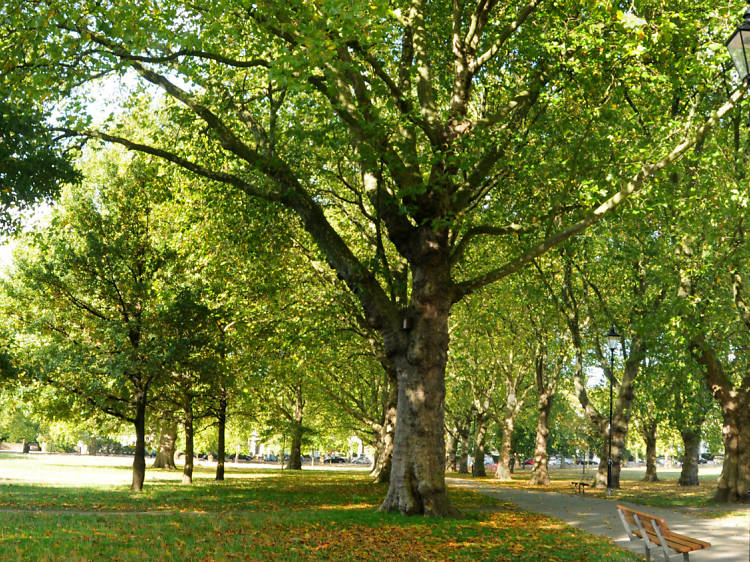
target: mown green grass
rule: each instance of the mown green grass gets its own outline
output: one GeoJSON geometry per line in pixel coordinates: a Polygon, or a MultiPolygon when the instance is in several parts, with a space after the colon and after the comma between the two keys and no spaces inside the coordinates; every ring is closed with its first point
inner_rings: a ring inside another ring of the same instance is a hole
{"type": "MultiPolygon", "coordinates": [[[[614,546],[610,541],[580,532],[556,520],[515,510],[512,505],[467,491],[451,491],[452,501],[463,511],[463,518],[443,520],[378,513],[376,509],[385,494],[387,486],[372,484],[365,474],[306,470],[301,473],[263,469],[236,469],[223,484],[212,482],[209,471],[200,471],[193,486],[179,485],[169,479],[148,482],[143,493],[131,494],[125,485],[96,484],[98,466],[80,468],[80,485],[60,484],[50,475],[46,486],[38,482],[0,481],[0,560],[137,560],[147,557],[196,560],[531,560],[637,560],[637,555],[614,546]]],[[[12,462],[36,462],[33,457],[12,462]]],[[[4,460],[0,455],[0,479],[4,460]]]]}

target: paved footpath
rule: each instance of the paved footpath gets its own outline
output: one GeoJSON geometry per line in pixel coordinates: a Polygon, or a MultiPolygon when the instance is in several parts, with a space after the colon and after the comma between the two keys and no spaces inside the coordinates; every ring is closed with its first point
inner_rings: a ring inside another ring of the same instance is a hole
{"type": "Polygon", "coordinates": [[[618,545],[644,555],[642,546],[629,540],[616,511],[617,503],[663,518],[674,532],[711,542],[710,548],[690,553],[690,560],[695,562],[708,561],[750,562],[750,509],[748,516],[719,519],[702,518],[667,509],[577,495],[508,488],[466,479],[446,478],[447,484],[452,487],[472,489],[477,492],[514,503],[522,510],[544,514],[564,521],[570,525],[593,534],[611,538],[618,545]]]}

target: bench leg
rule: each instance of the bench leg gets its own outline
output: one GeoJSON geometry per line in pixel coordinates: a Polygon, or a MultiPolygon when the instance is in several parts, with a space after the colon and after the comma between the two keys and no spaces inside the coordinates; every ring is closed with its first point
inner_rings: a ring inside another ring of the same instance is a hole
{"type": "Polygon", "coordinates": [[[689,553],[685,552],[684,554],[683,552],[683,561],[688,562],[689,562],[689,553]]]}

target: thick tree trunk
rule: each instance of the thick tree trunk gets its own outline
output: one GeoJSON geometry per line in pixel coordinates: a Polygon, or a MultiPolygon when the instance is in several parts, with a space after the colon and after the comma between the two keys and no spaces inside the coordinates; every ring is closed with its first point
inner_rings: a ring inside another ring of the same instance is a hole
{"type": "MultiPolygon", "coordinates": [[[[423,368],[413,368],[404,357],[399,388],[399,396],[389,491],[381,507],[382,512],[398,511],[404,514],[421,514],[437,517],[452,516],[457,514],[448,499],[444,476],[443,406],[445,392],[443,375],[445,363],[444,359],[423,368]]],[[[434,356],[439,359],[440,354],[434,356]]]]}
{"type": "MultiPolygon", "coordinates": [[[[621,468],[624,459],[625,443],[628,430],[632,404],[634,396],[634,382],[640,370],[641,363],[645,355],[645,348],[640,337],[636,334],[631,341],[630,353],[626,361],[623,374],[620,383],[617,387],[612,418],[612,440],[611,455],[612,459],[611,482],[612,489],[619,489],[621,468]]],[[[603,463],[609,452],[609,425],[608,420],[602,435],[605,440],[605,449],[596,479],[596,487],[606,487],[607,481],[607,465],[603,463]]]]}
{"type": "Polygon", "coordinates": [[[498,461],[495,477],[497,480],[507,481],[511,480],[511,474],[510,465],[512,449],[512,435],[514,430],[515,420],[515,416],[507,412],[506,413],[503,426],[503,432],[500,451],[500,457],[498,461]]]}
{"type": "Polygon", "coordinates": [[[287,468],[294,470],[301,470],[301,449],[303,433],[304,429],[303,424],[304,407],[305,403],[301,384],[296,387],[292,416],[291,440],[290,451],[290,456],[287,468]]]}
{"type": "Polygon", "coordinates": [[[396,340],[402,340],[392,334],[384,334],[386,351],[394,360],[398,377],[398,401],[392,465],[389,490],[380,510],[386,512],[397,511],[403,514],[421,514],[438,517],[454,516],[458,514],[449,501],[445,484],[444,463],[445,451],[444,428],[445,372],[449,340],[448,319],[453,296],[448,261],[447,232],[437,233],[430,228],[422,227],[417,252],[421,263],[412,267],[412,291],[409,315],[402,320],[407,344],[405,349],[396,340]]]}
{"type": "Polygon", "coordinates": [[[551,392],[540,392],[537,405],[538,417],[533,468],[529,483],[531,485],[541,485],[546,486],[550,484],[548,469],[547,444],[549,433],[549,418],[552,405],[553,394],[554,390],[551,392]]]}
{"type": "Polygon", "coordinates": [[[151,468],[157,468],[174,470],[176,467],[174,456],[175,456],[175,447],[177,436],[177,425],[172,421],[165,421],[160,424],[160,438],[156,457],[151,468]]]}
{"type": "Polygon", "coordinates": [[[459,455],[458,474],[469,474],[469,444],[469,440],[468,436],[462,437],[461,442],[461,454],[459,455]]]}
{"type": "Polygon", "coordinates": [[[474,461],[472,467],[472,477],[486,477],[486,469],[484,461],[485,455],[485,443],[487,427],[487,418],[486,413],[482,412],[483,413],[477,413],[476,420],[476,430],[474,454],[473,457],[474,461]]]}
{"type": "Polygon", "coordinates": [[[142,491],[145,478],[145,432],[146,410],[147,397],[145,392],[141,391],[136,394],[136,415],[134,421],[134,425],[136,436],[135,453],[134,457],[131,490],[138,492],[142,491]]]}
{"type": "Polygon", "coordinates": [[[291,434],[290,457],[286,468],[293,470],[302,470],[301,461],[301,447],[303,432],[302,420],[299,420],[299,422],[295,422],[292,428],[291,434]]]}
{"type": "MultiPolygon", "coordinates": [[[[611,489],[620,489],[620,477],[623,453],[624,449],[622,445],[623,440],[615,439],[616,431],[613,435],[611,453],[612,460],[611,481],[611,489]]],[[[600,461],[597,472],[595,476],[595,486],[598,488],[606,488],[607,484],[609,449],[608,435],[605,434],[605,442],[600,452],[600,461]]],[[[613,425],[617,426],[617,421],[613,419],[613,425]]]]}
{"type": "Polygon", "coordinates": [[[698,459],[699,455],[701,431],[700,427],[694,428],[682,428],[680,432],[684,445],[684,452],[681,473],[678,482],[680,486],[699,486],[698,471],[698,459]]]}
{"type": "MultiPolygon", "coordinates": [[[[688,348],[692,356],[704,369],[703,374],[708,389],[721,406],[723,421],[722,435],[725,451],[723,468],[717,483],[717,490],[713,500],[724,503],[750,502],[750,375],[745,373],[738,387],[724,371],[723,365],[715,348],[706,338],[706,333],[694,328],[688,348]]],[[[744,283],[738,271],[732,273],[733,295],[738,316],[747,330],[750,330],[750,311],[744,296],[744,283]]],[[[694,288],[689,269],[682,269],[680,273],[680,286],[677,296],[688,301],[694,297],[694,288]]],[[[684,240],[682,245],[678,248],[678,255],[691,259],[694,251],[684,240]]],[[[700,326],[700,322],[691,311],[682,314],[693,326],[700,326]]]]}
{"type": "Polygon", "coordinates": [[[535,352],[535,384],[538,396],[537,405],[538,414],[534,458],[534,463],[530,480],[530,485],[542,485],[546,486],[550,484],[548,469],[547,445],[549,433],[549,419],[558,379],[564,360],[560,361],[556,369],[552,373],[548,372],[547,359],[547,347],[538,334],[535,352]]]}
{"type": "Polygon", "coordinates": [[[373,466],[370,475],[375,482],[384,483],[389,481],[392,465],[393,446],[396,422],[398,393],[396,384],[393,384],[384,413],[384,418],[381,425],[378,429],[376,436],[375,447],[375,457],[373,460],[373,466]]]}
{"type": "Polygon", "coordinates": [[[217,417],[218,427],[217,460],[217,464],[215,480],[220,481],[224,481],[226,448],[225,443],[226,429],[226,423],[227,401],[225,396],[221,396],[218,405],[217,417]]]}
{"type": "Polygon", "coordinates": [[[715,501],[726,503],[733,503],[737,502],[750,503],[750,392],[733,390],[730,394],[730,399],[722,405],[723,424],[722,435],[725,451],[723,467],[718,482],[717,491],[714,497],[715,501]]]}
{"type": "Polygon", "coordinates": [[[469,436],[470,427],[468,426],[459,430],[460,450],[458,472],[460,474],[469,474],[468,463],[470,445],[469,436]]]}
{"type": "Polygon", "coordinates": [[[192,484],[194,463],[194,422],[192,398],[189,393],[186,393],[183,408],[184,419],[183,424],[185,435],[185,456],[182,480],[183,484],[192,484]]]}
{"type": "Polygon", "coordinates": [[[446,431],[446,446],[445,469],[446,471],[451,470],[456,470],[456,457],[458,449],[458,436],[456,432],[446,431]]]}
{"type": "Polygon", "coordinates": [[[642,435],[646,444],[646,473],[643,480],[647,482],[654,482],[658,481],[657,473],[656,454],[656,445],[657,439],[656,435],[658,424],[655,419],[643,422],[642,435]]]}
{"type": "Polygon", "coordinates": [[[714,500],[723,503],[750,502],[750,377],[746,375],[740,388],[736,387],[726,375],[715,351],[702,334],[697,334],[690,345],[691,355],[705,368],[704,375],[708,387],[721,406],[723,421],[722,435],[725,451],[723,468],[717,483],[717,489],[714,500]]]}

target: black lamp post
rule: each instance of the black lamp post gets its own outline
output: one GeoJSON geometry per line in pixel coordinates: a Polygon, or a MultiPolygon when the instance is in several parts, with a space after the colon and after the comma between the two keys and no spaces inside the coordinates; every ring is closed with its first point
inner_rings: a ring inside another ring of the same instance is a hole
{"type": "Polygon", "coordinates": [[[614,351],[621,337],[617,332],[613,324],[607,334],[607,343],[610,353],[610,375],[609,412],[609,444],[608,459],[607,482],[607,495],[612,495],[612,444],[613,422],[613,401],[614,355],[614,351]]]}
{"type": "Polygon", "coordinates": [[[741,80],[746,83],[750,83],[750,0],[747,0],[748,7],[744,13],[744,19],[732,35],[725,44],[739,74],[741,80]]]}

